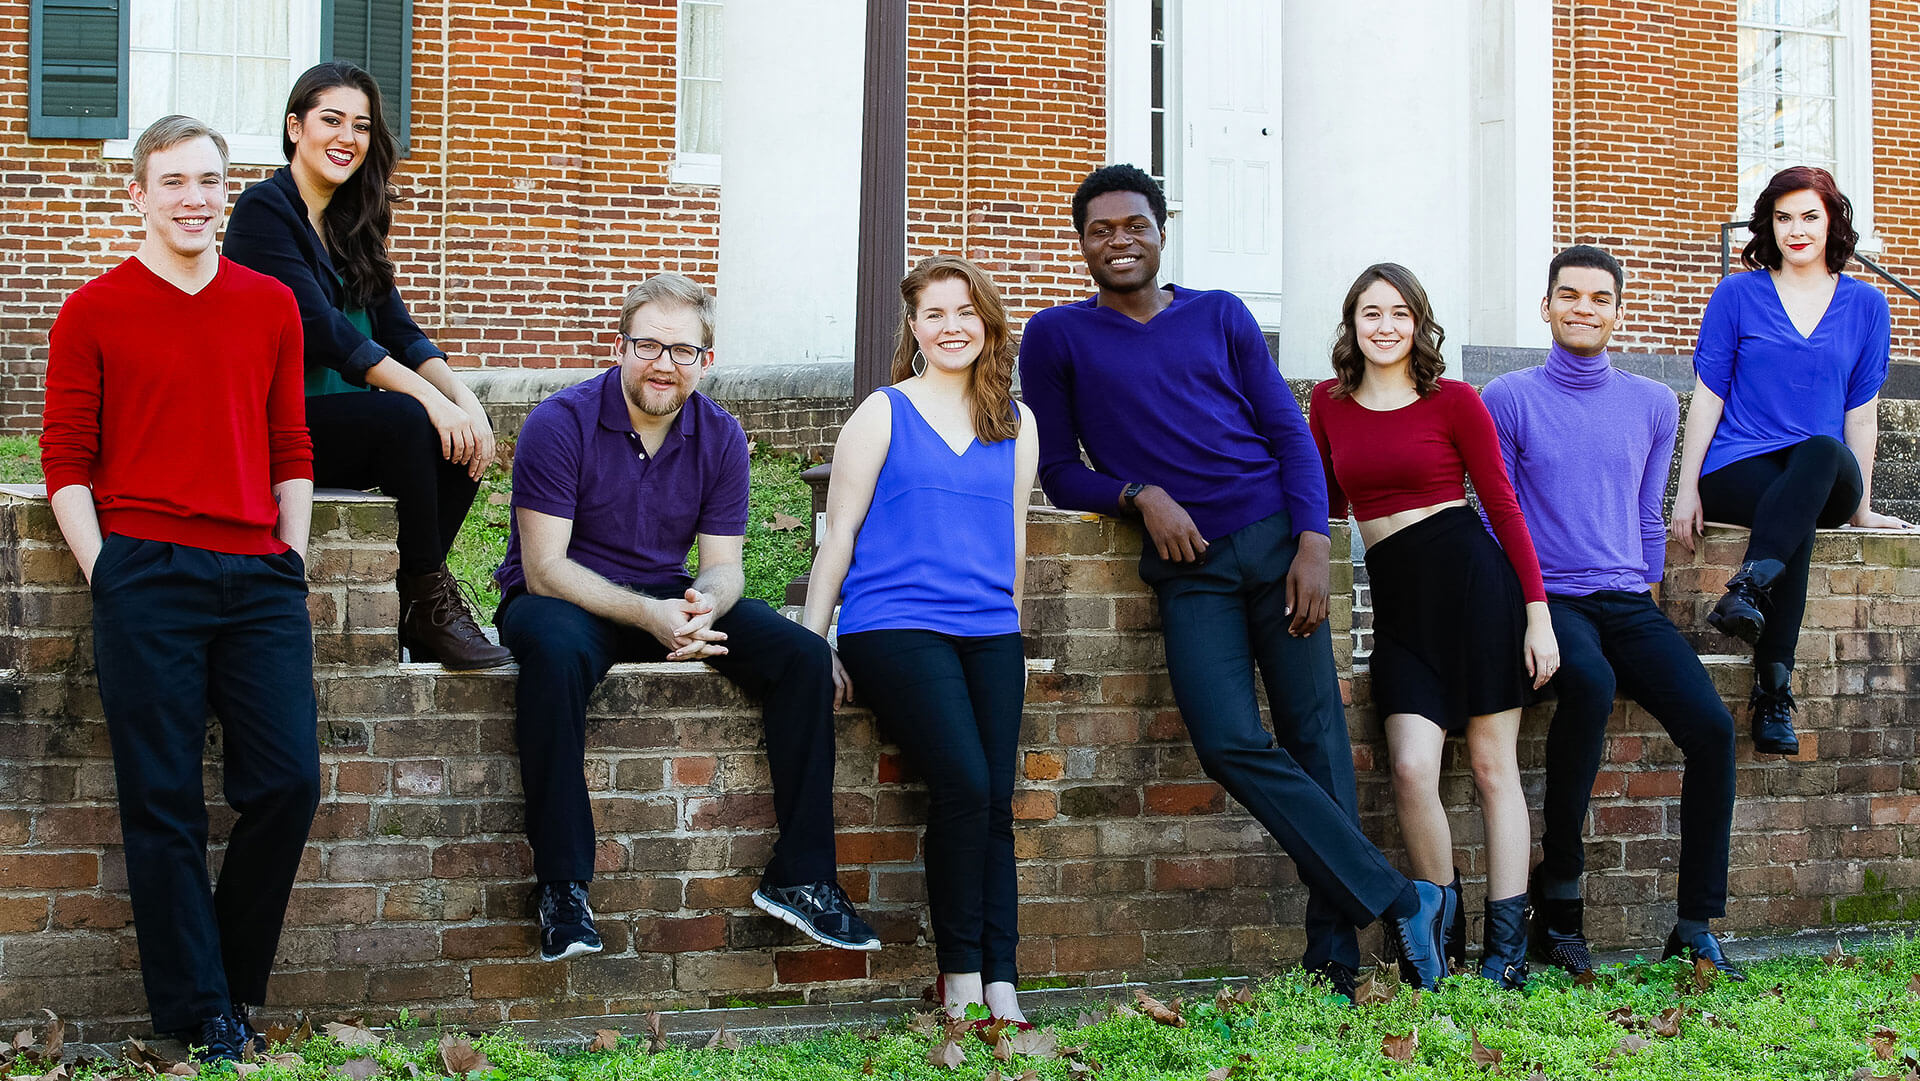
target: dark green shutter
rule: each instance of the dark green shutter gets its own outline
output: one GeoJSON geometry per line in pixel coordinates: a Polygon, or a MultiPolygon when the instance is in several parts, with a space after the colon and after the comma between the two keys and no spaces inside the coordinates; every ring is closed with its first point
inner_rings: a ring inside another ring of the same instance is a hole
{"type": "Polygon", "coordinates": [[[128,134],[128,88],[125,76],[128,58],[129,0],[32,0],[30,7],[29,52],[29,138],[125,138],[128,134]]]}
{"type": "Polygon", "coordinates": [[[409,148],[412,44],[411,35],[413,0],[322,0],[321,51],[322,58],[348,61],[368,70],[380,87],[385,117],[402,154],[409,148]]]}

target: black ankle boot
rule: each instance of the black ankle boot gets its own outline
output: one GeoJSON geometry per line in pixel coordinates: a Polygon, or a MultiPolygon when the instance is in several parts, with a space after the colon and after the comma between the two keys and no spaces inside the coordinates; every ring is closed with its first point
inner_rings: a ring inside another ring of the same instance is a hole
{"type": "Polygon", "coordinates": [[[1577,978],[1593,972],[1594,967],[1583,929],[1583,901],[1578,897],[1567,899],[1551,899],[1535,896],[1530,941],[1532,956],[1566,971],[1577,978]]]}
{"type": "Polygon", "coordinates": [[[1794,700],[1790,688],[1791,670],[1784,664],[1776,662],[1757,665],[1756,682],[1750,698],[1750,721],[1753,745],[1757,753],[1795,755],[1799,753],[1799,745],[1793,725],[1794,700]]]}
{"type": "Polygon", "coordinates": [[[1447,886],[1441,921],[1444,944],[1443,953],[1450,969],[1457,967],[1464,970],[1466,966],[1466,924],[1460,875],[1457,868],[1452,882],[1447,886]]]}
{"type": "Polygon", "coordinates": [[[1756,644],[1764,631],[1771,602],[1768,590],[1784,568],[1782,561],[1771,559],[1745,561],[1727,583],[1726,592],[1708,617],[1708,622],[1715,628],[1750,645],[1756,644]]]}
{"type": "Polygon", "coordinates": [[[1523,894],[1500,900],[1488,900],[1483,931],[1484,945],[1481,975],[1507,989],[1521,989],[1526,979],[1528,897],[1523,894]]]}

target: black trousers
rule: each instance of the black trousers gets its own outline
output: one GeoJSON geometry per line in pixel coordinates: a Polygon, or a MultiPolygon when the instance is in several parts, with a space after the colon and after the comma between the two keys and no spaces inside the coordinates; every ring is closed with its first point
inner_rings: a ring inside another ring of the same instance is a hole
{"type": "Polygon", "coordinates": [[[405,394],[375,391],[310,396],[305,403],[313,449],[316,486],[358,489],[376,488],[396,501],[401,574],[418,575],[433,571],[445,560],[478,490],[478,482],[469,478],[466,467],[449,462],[441,454],[438,434],[417,400],[405,394]]]}
{"type": "Polygon", "coordinates": [[[1685,920],[1724,917],[1735,778],[1733,720],[1690,645],[1646,593],[1603,591],[1585,596],[1549,596],[1549,607],[1563,665],[1552,681],[1558,701],[1546,744],[1543,855],[1537,875],[1560,883],[1576,883],[1584,868],[1583,825],[1602,758],[1605,730],[1618,687],[1663,725],[1683,755],[1678,915],[1685,920]]]}
{"type": "Polygon", "coordinates": [[[235,1004],[262,1004],[290,893],[320,793],[311,632],[304,565],[298,555],[243,556],[115,535],[108,537],[92,576],[95,661],[114,762],[121,827],[143,978],[155,1029],[163,1033],[192,1029],[235,1004]],[[215,889],[207,868],[207,819],[202,766],[209,709],[222,725],[225,799],[238,813],[215,889]]]}
{"type": "MultiPolygon", "coordinates": [[[[601,619],[564,600],[518,592],[504,601],[494,621],[520,666],[516,692],[516,725],[529,840],[534,852],[536,877],[542,882],[592,880],[594,867],[594,830],[583,770],[588,698],[614,663],[662,661],[667,651],[647,632],[601,619]]],[[[834,757],[831,662],[826,641],[757,600],[743,599],[714,624],[727,635],[728,653],[705,661],[726,678],[763,701],[763,720],[779,836],[764,875],[771,886],[816,883],[836,876],[832,805],[834,757]]]]}
{"type": "Polygon", "coordinates": [[[1699,489],[1705,518],[1751,527],[1745,560],[1779,559],[1786,567],[1770,589],[1771,605],[1765,629],[1755,649],[1755,664],[1782,663],[1791,668],[1803,616],[1815,527],[1830,528],[1844,524],[1857,510],[1864,493],[1862,474],[1853,453],[1839,440],[1820,435],[1790,447],[1736,461],[1699,478],[1699,489]]]}
{"type": "Polygon", "coordinates": [[[1024,657],[1019,634],[964,638],[926,630],[900,629],[850,633],[839,636],[839,650],[858,698],[873,709],[885,734],[897,744],[929,788],[925,865],[929,907],[939,969],[942,973],[981,973],[985,982],[1016,982],[1017,886],[1011,805],[1024,697],[1024,657]]]}
{"type": "Polygon", "coordinates": [[[1304,639],[1289,635],[1284,581],[1298,547],[1284,511],[1212,542],[1199,564],[1176,564],[1160,559],[1149,542],[1142,551],[1139,574],[1158,594],[1171,686],[1204,771],[1255,816],[1291,857],[1309,891],[1304,964],[1311,968],[1330,960],[1358,968],[1357,926],[1368,925],[1403,893],[1408,883],[1359,829],[1352,755],[1327,621],[1304,639]],[[1273,732],[1262,723],[1255,682],[1256,669],[1271,708],[1273,732]]]}

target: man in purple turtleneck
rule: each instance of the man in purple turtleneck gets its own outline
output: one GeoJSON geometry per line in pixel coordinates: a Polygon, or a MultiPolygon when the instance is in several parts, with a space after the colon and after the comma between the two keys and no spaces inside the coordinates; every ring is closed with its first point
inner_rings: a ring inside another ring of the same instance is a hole
{"type": "Polygon", "coordinates": [[[1534,872],[1534,949],[1542,958],[1579,976],[1592,968],[1582,927],[1583,822],[1602,757],[1605,731],[1617,687],[1660,721],[1684,755],[1677,921],[1664,955],[1707,959],[1732,980],[1746,978],[1724,955],[1708,921],[1724,916],[1734,792],[1733,720],[1690,645],[1656,607],[1649,590],[1663,576],[1666,534],[1662,504],[1677,430],[1677,397],[1663,384],[1612,367],[1606,348],[1618,316],[1625,276],[1618,262],[1603,250],[1581,244],[1553,258],[1541,313],[1555,339],[1546,364],[1490,381],[1482,395],[1498,431],[1506,466],[1538,554],[1563,665],[1552,681],[1558,702],[1547,738],[1543,860],[1534,872]]]}

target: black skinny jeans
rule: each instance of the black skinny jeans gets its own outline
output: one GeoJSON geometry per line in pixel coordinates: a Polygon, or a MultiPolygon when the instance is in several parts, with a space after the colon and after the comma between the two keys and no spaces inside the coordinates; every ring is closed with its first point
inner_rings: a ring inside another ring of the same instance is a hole
{"type": "Polygon", "coordinates": [[[930,791],[925,859],[929,907],[939,970],[943,973],[981,972],[984,982],[1016,982],[1017,888],[1011,803],[1024,697],[1024,657],[1019,634],[964,638],[915,628],[848,633],[838,637],[839,650],[859,700],[872,707],[886,736],[898,745],[930,791]]]}
{"type": "Polygon", "coordinates": [[[1857,510],[1864,493],[1862,475],[1854,455],[1840,440],[1818,435],[1793,446],[1736,461],[1699,478],[1699,488],[1704,518],[1751,527],[1745,561],[1777,559],[1786,567],[1769,590],[1771,602],[1764,631],[1755,649],[1755,666],[1777,662],[1792,667],[1804,610],[1815,527],[1830,528],[1845,524],[1857,510]]]}
{"type": "Polygon", "coordinates": [[[1681,804],[1678,916],[1686,920],[1724,917],[1735,780],[1733,720],[1693,650],[1646,593],[1603,591],[1584,596],[1548,596],[1552,621],[1563,664],[1551,683],[1559,701],[1546,740],[1543,857],[1536,876],[1561,883],[1577,882],[1584,868],[1583,825],[1603,753],[1605,731],[1618,687],[1664,726],[1684,756],[1681,804]]]}
{"type": "Polygon", "coordinates": [[[479,488],[464,466],[447,461],[441,453],[439,437],[419,402],[404,393],[361,391],[307,397],[306,412],[313,446],[315,486],[357,489],[376,488],[396,500],[401,574],[418,575],[434,571],[445,559],[479,488]]]}

